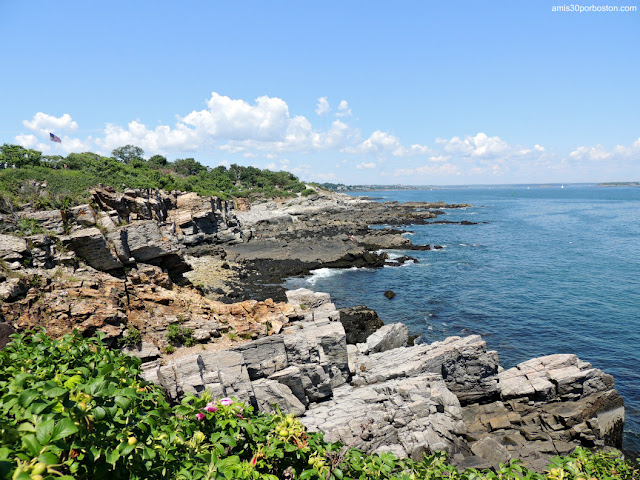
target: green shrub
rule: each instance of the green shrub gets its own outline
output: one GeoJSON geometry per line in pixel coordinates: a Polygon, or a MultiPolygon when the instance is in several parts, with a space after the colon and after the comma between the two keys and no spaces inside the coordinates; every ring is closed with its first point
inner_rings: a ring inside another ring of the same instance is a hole
{"type": "Polygon", "coordinates": [[[36,219],[24,218],[20,218],[17,222],[17,226],[21,235],[30,235],[39,234],[43,232],[43,230],[39,223],[36,219]]]}
{"type": "Polygon", "coordinates": [[[192,329],[172,324],[168,326],[166,336],[167,340],[169,344],[175,347],[180,346],[185,346],[189,347],[194,345],[195,341],[193,338],[193,331],[192,329]]]}
{"type": "Polygon", "coordinates": [[[122,337],[119,342],[122,349],[126,347],[133,348],[139,346],[142,342],[142,337],[141,333],[138,329],[134,327],[130,327],[122,337]]]}
{"type": "Polygon", "coordinates": [[[317,193],[314,189],[311,189],[307,188],[301,192],[301,195],[306,197],[317,193]]]}

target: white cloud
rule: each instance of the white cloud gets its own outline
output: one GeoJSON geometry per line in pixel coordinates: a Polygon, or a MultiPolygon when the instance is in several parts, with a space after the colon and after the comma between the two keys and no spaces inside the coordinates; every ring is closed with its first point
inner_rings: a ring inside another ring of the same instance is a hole
{"type": "Polygon", "coordinates": [[[39,147],[38,149],[42,149],[40,148],[47,145],[40,143],[38,139],[35,135],[31,134],[22,134],[16,136],[15,139],[16,144],[20,145],[25,148],[29,149],[33,149],[39,147]]]}
{"type": "Polygon", "coordinates": [[[316,111],[315,109],[316,114],[321,116],[326,114],[330,112],[331,109],[327,99],[327,97],[319,97],[318,100],[317,106],[316,111]]]}
{"type": "Polygon", "coordinates": [[[355,148],[348,149],[348,153],[358,153],[380,157],[391,155],[395,157],[407,157],[424,154],[430,151],[428,147],[423,145],[415,144],[408,147],[404,146],[398,137],[380,130],[375,130],[370,137],[355,148]]]}
{"type": "Polygon", "coordinates": [[[265,165],[264,168],[270,170],[275,170],[277,168],[276,163],[272,162],[270,163],[265,165]]]}
{"type": "Polygon", "coordinates": [[[348,117],[352,116],[352,112],[346,100],[341,100],[341,101],[338,107],[338,111],[335,115],[339,117],[348,117]]]}
{"type": "Polygon", "coordinates": [[[109,153],[114,149],[121,146],[130,144],[138,146],[150,154],[165,154],[171,151],[183,152],[197,150],[199,145],[196,131],[179,122],[174,129],[164,124],[151,130],[138,121],[132,121],[127,125],[127,129],[114,124],[107,124],[104,130],[104,137],[95,140],[96,145],[105,153],[109,153]]]}
{"type": "Polygon", "coordinates": [[[376,167],[376,163],[373,162],[369,163],[365,163],[363,162],[357,165],[356,164],[356,168],[360,170],[365,169],[371,169],[376,167]]]}
{"type": "Polygon", "coordinates": [[[597,162],[617,160],[628,160],[640,156],[640,137],[630,146],[618,145],[609,151],[603,145],[589,146],[579,146],[569,154],[570,159],[577,161],[597,162]]]}
{"type": "Polygon", "coordinates": [[[61,131],[74,131],[78,129],[78,124],[74,121],[70,115],[65,113],[61,117],[57,117],[40,112],[38,112],[33,117],[31,121],[23,120],[23,125],[32,131],[37,132],[48,137],[49,132],[55,133],[61,131]]]}
{"type": "MultiPolygon", "coordinates": [[[[363,170],[374,169],[376,178],[385,175],[406,178],[410,184],[432,178],[451,178],[466,175],[479,181],[490,181],[494,177],[509,181],[546,177],[550,179],[563,175],[574,179],[574,171],[592,178],[605,161],[609,173],[638,172],[637,159],[640,155],[640,138],[629,145],[619,145],[609,148],[602,145],[578,146],[566,155],[559,155],[538,144],[522,146],[482,132],[448,138],[437,138],[431,145],[403,143],[400,137],[381,129],[363,136],[360,130],[351,125],[351,110],[346,100],[341,100],[334,112],[336,116],[328,127],[318,128],[306,117],[293,114],[284,100],[276,97],[262,96],[250,101],[235,99],[212,92],[203,109],[190,111],[183,116],[177,115],[174,124],[148,127],[138,119],[125,125],[107,124],[100,135],[76,138],[79,126],[68,113],[58,117],[40,112],[22,123],[27,130],[14,138],[16,143],[48,153],[92,151],[109,155],[114,148],[129,144],[141,146],[148,155],[157,154],[184,156],[196,151],[225,153],[247,159],[265,159],[268,168],[287,170],[310,177],[329,179],[332,174],[322,171],[329,165],[342,161],[341,181],[357,181],[363,170]],[[62,144],[49,143],[49,131],[61,136],[62,144]],[[316,160],[315,153],[330,152],[321,160],[316,160]],[[352,179],[342,178],[343,173],[354,175],[352,179]],[[402,168],[392,171],[398,164],[402,160],[402,168]],[[308,160],[301,160],[305,154],[311,154],[308,160]]],[[[316,114],[325,115],[332,111],[326,96],[320,97],[316,114]]],[[[210,162],[220,164],[214,154],[210,162]]]]}

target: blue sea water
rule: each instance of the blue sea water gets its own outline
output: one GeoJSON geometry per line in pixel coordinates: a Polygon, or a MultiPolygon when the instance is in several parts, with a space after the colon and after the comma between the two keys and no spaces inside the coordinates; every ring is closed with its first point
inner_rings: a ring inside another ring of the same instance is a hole
{"type": "Polygon", "coordinates": [[[447,189],[371,192],[358,194],[400,201],[438,201],[473,204],[472,208],[447,210],[439,219],[480,222],[470,226],[441,224],[405,226],[413,243],[444,245],[443,250],[423,251],[388,251],[392,255],[408,254],[417,258],[419,263],[379,269],[317,270],[311,277],[287,279],[286,288],[303,287],[330,293],[338,307],[364,304],[376,310],[385,323],[404,322],[413,334],[422,334],[428,342],[454,335],[482,334],[490,349],[498,350],[502,366],[508,368],[533,357],[557,353],[572,353],[613,375],[626,404],[625,447],[640,452],[640,188],[628,187],[611,188],[581,185],[549,186],[460,187],[447,189]],[[383,297],[383,292],[390,289],[398,295],[392,300],[383,297]]]}

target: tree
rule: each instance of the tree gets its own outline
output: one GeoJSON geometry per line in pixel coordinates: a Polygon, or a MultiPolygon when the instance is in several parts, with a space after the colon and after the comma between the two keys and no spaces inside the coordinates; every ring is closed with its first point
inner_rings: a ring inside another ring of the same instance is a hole
{"type": "Polygon", "coordinates": [[[131,163],[133,159],[143,160],[144,151],[139,147],[132,145],[128,145],[121,147],[117,148],[112,151],[112,155],[117,159],[126,164],[131,163]]]}
{"type": "Polygon", "coordinates": [[[166,158],[164,156],[160,155],[155,155],[150,158],[149,157],[148,163],[151,168],[161,168],[166,166],[168,162],[166,158]]]}
{"type": "Polygon", "coordinates": [[[40,151],[28,149],[18,145],[4,144],[0,148],[0,163],[6,163],[10,166],[15,165],[18,167],[29,166],[36,166],[40,164],[40,160],[42,155],[40,151]]]}
{"type": "Polygon", "coordinates": [[[174,168],[177,173],[188,176],[192,175],[196,175],[204,171],[206,171],[206,167],[196,161],[192,158],[187,158],[185,159],[177,159],[174,163],[174,168]]]}

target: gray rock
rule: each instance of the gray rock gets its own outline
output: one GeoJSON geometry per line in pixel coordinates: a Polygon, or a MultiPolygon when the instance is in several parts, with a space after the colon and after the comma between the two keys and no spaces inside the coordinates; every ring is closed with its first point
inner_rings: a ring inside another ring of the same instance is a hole
{"type": "Polygon", "coordinates": [[[220,391],[224,392],[224,396],[233,397],[251,404],[255,404],[255,398],[252,385],[244,359],[243,354],[239,352],[229,351],[211,353],[203,353],[201,357],[203,368],[203,382],[206,388],[211,391],[214,396],[220,391]]]}
{"type": "Polygon", "coordinates": [[[26,256],[30,255],[26,240],[12,235],[8,235],[0,234],[0,258],[8,262],[21,261],[26,256]]]}
{"type": "Polygon", "coordinates": [[[490,463],[493,468],[499,468],[499,464],[508,462],[510,460],[511,456],[505,447],[499,443],[494,439],[490,437],[486,437],[474,443],[471,447],[473,453],[490,463]]]}
{"type": "Polygon", "coordinates": [[[87,229],[78,230],[65,237],[61,237],[63,243],[70,248],[89,265],[98,270],[105,271],[109,271],[122,268],[122,264],[110,246],[100,230],[97,228],[89,228],[87,229]]]}
{"type": "Polygon", "coordinates": [[[190,270],[190,266],[186,262],[183,257],[180,245],[177,238],[170,225],[159,225],[157,221],[142,221],[133,223],[122,228],[126,236],[126,243],[131,256],[137,261],[161,266],[176,274],[183,273],[190,270]]]}
{"type": "Polygon", "coordinates": [[[24,219],[28,219],[35,220],[42,229],[60,235],[64,233],[65,227],[64,229],[66,217],[64,211],[60,210],[53,210],[49,211],[41,211],[25,213],[20,213],[19,216],[24,219]]]}
{"type": "Polygon", "coordinates": [[[14,278],[8,278],[3,282],[0,283],[0,301],[10,301],[15,300],[26,294],[30,287],[28,280],[25,278],[16,277],[14,278]]]}
{"type": "Polygon", "coordinates": [[[160,356],[160,352],[158,348],[152,343],[147,342],[143,342],[137,347],[126,347],[121,349],[122,353],[129,355],[135,356],[139,358],[143,361],[147,361],[156,359],[160,356]]]}
{"type": "Polygon", "coordinates": [[[288,386],[275,380],[264,379],[260,379],[253,382],[253,388],[258,408],[263,412],[276,412],[274,406],[279,408],[282,412],[290,412],[297,416],[302,415],[305,411],[305,407],[292,392],[288,386]]]}
{"type": "Polygon", "coordinates": [[[285,292],[286,294],[288,303],[299,306],[304,306],[305,308],[314,309],[330,302],[330,295],[327,293],[319,293],[303,288],[295,290],[290,290],[285,292]]]}
{"type": "Polygon", "coordinates": [[[269,376],[279,370],[285,369],[288,365],[287,354],[285,350],[285,343],[282,335],[274,335],[272,336],[264,337],[255,341],[238,346],[233,348],[233,351],[242,353],[249,375],[252,380],[269,376]]]}
{"type": "Polygon", "coordinates": [[[443,450],[453,453],[465,448],[455,432],[461,432],[464,425],[461,418],[460,404],[438,375],[422,374],[413,378],[395,379],[358,388],[345,385],[335,390],[333,399],[311,406],[300,420],[312,431],[323,430],[327,441],[340,441],[369,452],[390,450],[401,456],[421,457],[424,453],[443,450]]]}
{"type": "Polygon", "coordinates": [[[465,337],[450,337],[441,342],[437,342],[410,347],[403,347],[388,351],[358,357],[355,376],[353,380],[354,385],[372,384],[399,377],[408,377],[430,372],[442,375],[449,389],[459,396],[461,403],[491,399],[498,395],[498,388],[496,378],[498,359],[497,353],[486,349],[486,343],[477,335],[465,337]]]}
{"type": "Polygon", "coordinates": [[[406,346],[408,341],[408,327],[401,323],[397,323],[393,324],[388,324],[379,329],[367,338],[366,343],[366,347],[362,353],[376,353],[406,346]]]}
{"type": "Polygon", "coordinates": [[[96,215],[92,207],[88,204],[85,204],[73,207],[69,210],[69,220],[79,225],[87,227],[91,227],[96,225],[96,215]]]}

